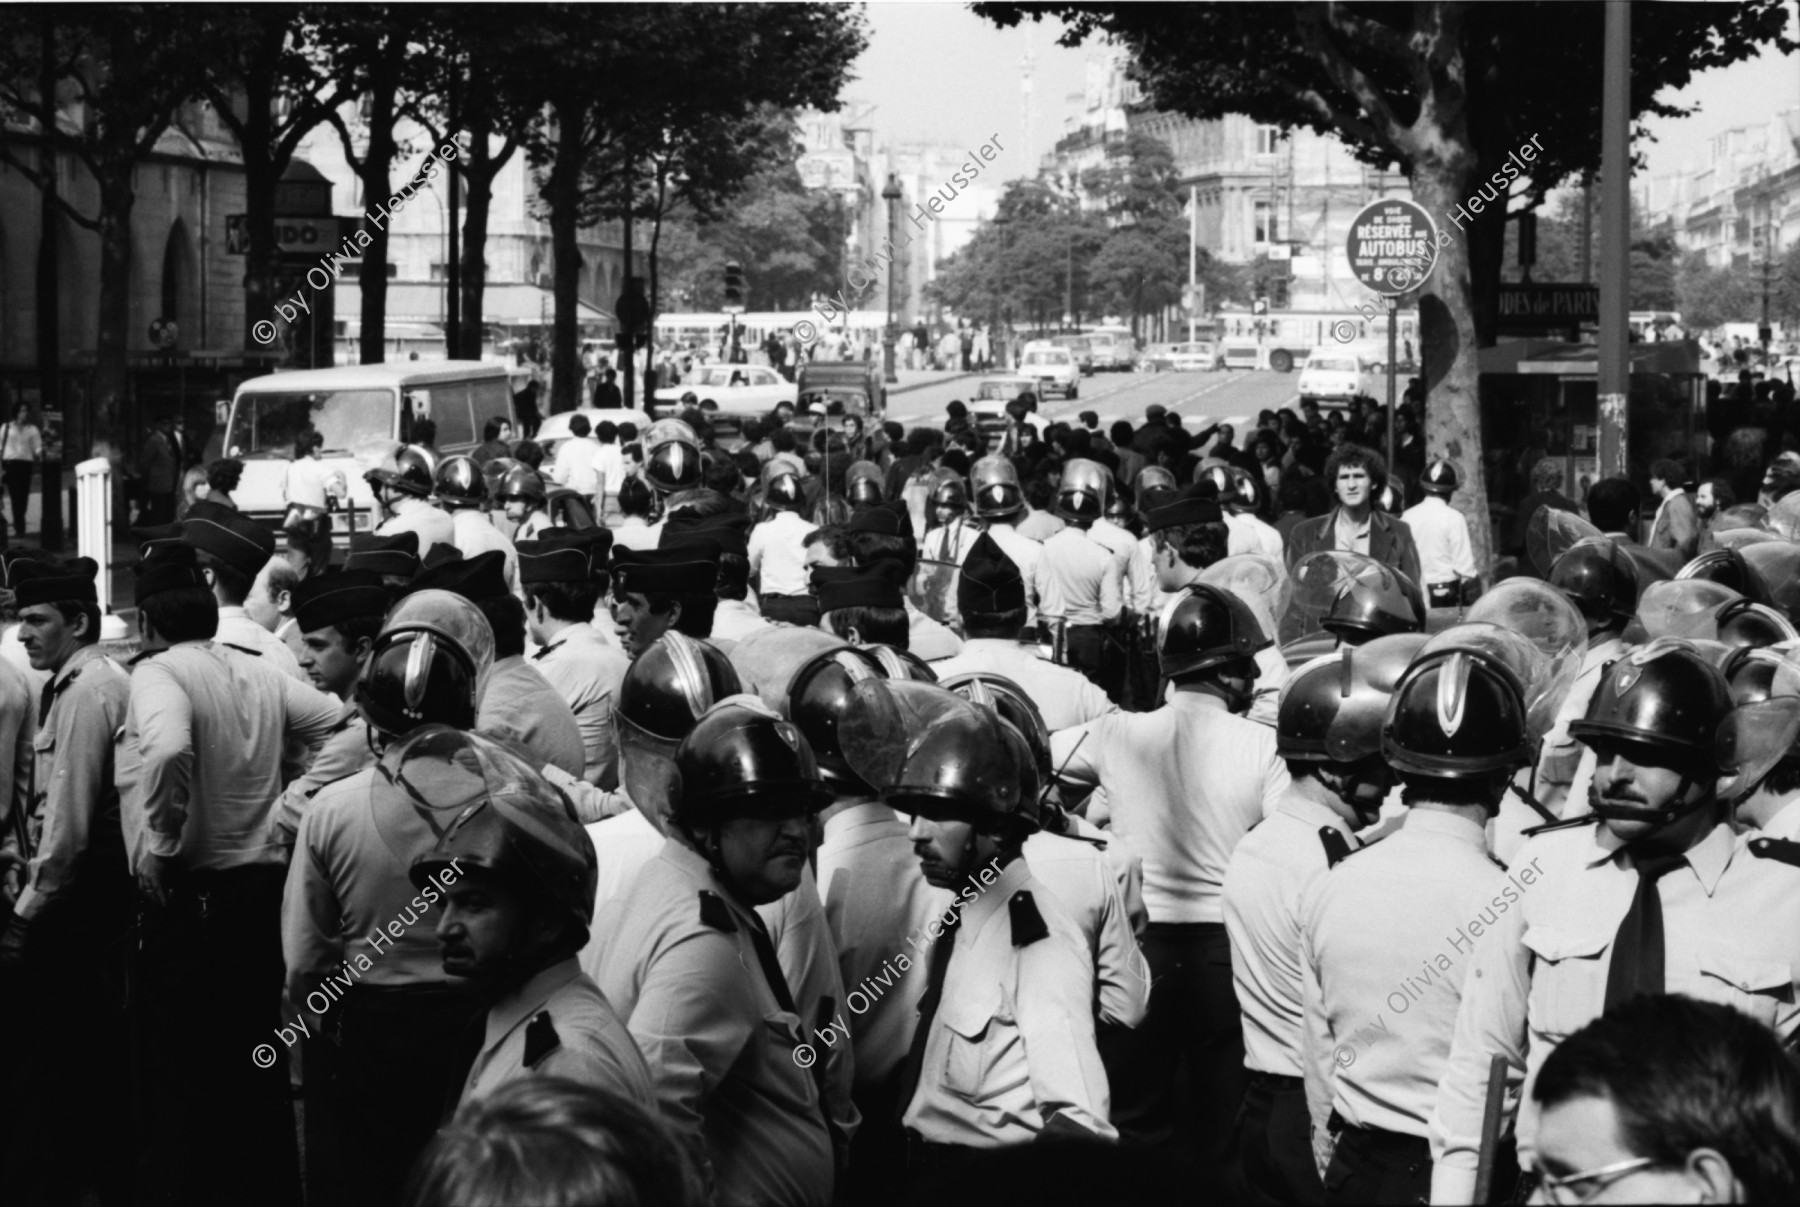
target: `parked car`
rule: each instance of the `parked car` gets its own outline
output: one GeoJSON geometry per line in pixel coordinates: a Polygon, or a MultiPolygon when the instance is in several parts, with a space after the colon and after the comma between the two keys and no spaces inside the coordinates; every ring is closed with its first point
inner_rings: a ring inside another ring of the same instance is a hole
{"type": "Polygon", "coordinates": [[[1129,371],[1135,369],[1138,353],[1129,328],[1121,327],[1101,327],[1087,333],[1086,337],[1089,342],[1092,353],[1092,362],[1095,370],[1129,371]]]}
{"type": "Polygon", "coordinates": [[[1216,346],[1208,342],[1151,345],[1138,360],[1139,371],[1211,371],[1222,366],[1216,346]]]}
{"type": "Polygon", "coordinates": [[[676,414],[683,396],[691,392],[698,403],[710,399],[717,403],[718,411],[743,417],[764,415],[782,401],[796,403],[798,390],[795,383],[789,382],[771,367],[761,365],[724,363],[704,366],[676,385],[655,391],[655,411],[658,418],[676,414]]]}
{"type": "Polygon", "coordinates": [[[1079,335],[1057,335],[1049,337],[1046,342],[1065,348],[1075,359],[1082,376],[1088,376],[1094,372],[1092,345],[1088,337],[1079,335]]]}
{"type": "Polygon", "coordinates": [[[1066,349],[1047,342],[1026,345],[1019,367],[1019,374],[1035,379],[1039,384],[1040,392],[1046,395],[1053,391],[1068,399],[1078,398],[1080,371],[1071,353],[1066,349]]]}
{"type": "Polygon", "coordinates": [[[1309,355],[1298,379],[1298,391],[1302,401],[1337,402],[1346,405],[1358,396],[1375,394],[1373,365],[1355,352],[1337,348],[1317,348],[1309,355]]]}

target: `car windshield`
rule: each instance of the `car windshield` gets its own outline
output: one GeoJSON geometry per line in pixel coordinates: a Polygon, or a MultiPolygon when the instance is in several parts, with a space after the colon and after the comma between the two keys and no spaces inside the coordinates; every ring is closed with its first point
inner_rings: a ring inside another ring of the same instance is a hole
{"type": "Polygon", "coordinates": [[[869,410],[868,398],[866,393],[853,387],[838,386],[829,388],[817,387],[809,389],[799,396],[799,407],[804,410],[816,404],[824,409],[827,414],[867,414],[869,410]]]}
{"type": "Polygon", "coordinates": [[[1041,350],[1027,353],[1024,358],[1024,364],[1031,365],[1066,365],[1069,361],[1068,353],[1061,350],[1041,350]]]}
{"type": "Polygon", "coordinates": [[[1319,358],[1309,361],[1307,368],[1321,371],[1353,373],[1358,371],[1357,361],[1343,358],[1319,358]]]}
{"type": "Polygon", "coordinates": [[[978,400],[989,400],[1010,401],[1026,388],[1022,383],[986,382],[980,385],[976,396],[978,400]]]}
{"type": "Polygon", "coordinates": [[[750,374],[744,365],[725,365],[705,368],[695,384],[718,388],[727,388],[735,384],[739,386],[748,385],[750,380],[750,374]]]}
{"type": "Polygon", "coordinates": [[[246,459],[292,458],[297,437],[308,428],[316,429],[323,439],[322,452],[327,455],[354,453],[391,438],[397,401],[391,388],[302,392],[243,393],[238,398],[225,444],[229,456],[246,459]]]}

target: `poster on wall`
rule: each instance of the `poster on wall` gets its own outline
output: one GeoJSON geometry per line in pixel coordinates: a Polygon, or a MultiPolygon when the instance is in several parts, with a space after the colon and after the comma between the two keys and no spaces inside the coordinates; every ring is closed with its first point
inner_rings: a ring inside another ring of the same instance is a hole
{"type": "Polygon", "coordinates": [[[42,442],[42,456],[45,461],[58,462],[62,460],[63,429],[64,415],[62,410],[46,410],[41,413],[40,427],[42,442]]]}

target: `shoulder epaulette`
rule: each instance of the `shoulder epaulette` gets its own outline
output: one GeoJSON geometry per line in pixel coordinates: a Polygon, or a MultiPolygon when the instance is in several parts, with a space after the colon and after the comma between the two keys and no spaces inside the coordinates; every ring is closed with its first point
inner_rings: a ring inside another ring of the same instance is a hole
{"type": "Polygon", "coordinates": [[[1492,864],[1498,869],[1503,872],[1508,871],[1508,865],[1491,852],[1483,851],[1484,855],[1488,860],[1492,864]]]}
{"type": "Polygon", "coordinates": [[[1749,840],[1748,845],[1750,851],[1755,857],[1772,859],[1793,866],[1800,867],[1800,842],[1767,837],[1756,837],[1749,840]]]}
{"type": "Polygon", "coordinates": [[[254,649],[228,642],[218,643],[235,651],[254,657],[262,657],[262,651],[254,649]]]}
{"type": "Polygon", "coordinates": [[[154,657],[163,651],[161,649],[140,652],[129,659],[125,665],[128,667],[134,667],[140,662],[154,657]]]}
{"type": "Polygon", "coordinates": [[[1539,834],[1577,827],[1599,822],[1599,815],[1592,812],[1574,817],[1566,818],[1521,830],[1522,836],[1529,837],[1539,834]]]}
{"type": "Polygon", "coordinates": [[[360,773],[354,770],[339,776],[323,782],[311,789],[304,792],[304,797],[309,800],[313,799],[319,792],[336,783],[360,773]]]}
{"type": "Polygon", "coordinates": [[[1343,834],[1334,826],[1320,826],[1319,835],[1328,863],[1328,867],[1334,867],[1353,852],[1343,834]]]}
{"type": "Polygon", "coordinates": [[[1048,936],[1048,928],[1030,892],[1022,889],[1009,899],[1009,908],[1012,940],[1014,947],[1024,947],[1048,936]]]}
{"type": "Polygon", "coordinates": [[[527,1068],[533,1068],[562,1044],[548,1011],[542,1011],[528,1023],[525,1035],[523,1062],[527,1068]]]}
{"type": "Polygon", "coordinates": [[[545,645],[539,650],[531,656],[533,661],[541,661],[551,654],[561,643],[560,642],[555,645],[545,645]]]}
{"type": "Polygon", "coordinates": [[[699,894],[700,904],[700,919],[703,924],[726,933],[735,933],[738,928],[730,913],[729,908],[721,897],[709,891],[702,890],[699,894]]]}

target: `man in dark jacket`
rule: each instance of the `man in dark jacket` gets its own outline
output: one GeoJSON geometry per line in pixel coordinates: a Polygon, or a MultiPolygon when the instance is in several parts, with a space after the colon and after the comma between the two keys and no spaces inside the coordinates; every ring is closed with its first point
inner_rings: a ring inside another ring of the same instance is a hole
{"type": "Polygon", "coordinates": [[[1334,488],[1338,504],[1326,515],[1296,524],[1287,541],[1286,557],[1290,568],[1304,555],[1321,550],[1337,550],[1364,554],[1401,571],[1415,584],[1420,583],[1420,566],[1417,548],[1407,524],[1401,518],[1376,511],[1372,502],[1387,482],[1385,459],[1372,450],[1348,443],[1338,446],[1326,463],[1324,478],[1334,488]]]}

